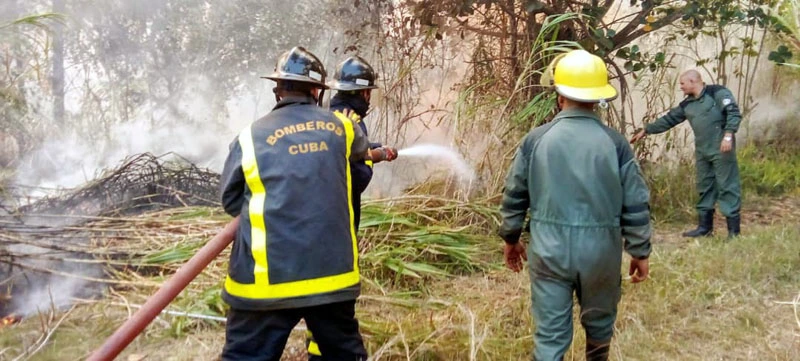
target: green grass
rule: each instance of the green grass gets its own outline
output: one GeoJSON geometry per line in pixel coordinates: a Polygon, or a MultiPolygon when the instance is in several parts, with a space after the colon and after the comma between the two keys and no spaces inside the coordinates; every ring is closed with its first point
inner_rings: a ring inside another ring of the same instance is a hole
{"type": "MultiPolygon", "coordinates": [[[[378,285],[403,285],[410,288],[418,286],[431,279],[483,271],[497,266],[486,261],[489,247],[495,239],[494,231],[497,215],[496,207],[480,202],[470,203],[427,197],[411,197],[391,201],[395,206],[384,203],[369,203],[363,206],[360,231],[361,269],[363,277],[370,283],[378,285]]],[[[133,249],[129,262],[134,265],[165,266],[167,273],[189,260],[205,243],[205,238],[190,235],[177,238],[167,247],[155,245],[149,248],[133,249]]],[[[219,218],[212,208],[188,208],[181,212],[173,212],[167,220],[184,222],[193,218],[219,218]]]]}
{"type": "Polygon", "coordinates": [[[363,235],[360,242],[362,271],[365,277],[375,284],[386,286],[402,284],[407,287],[412,287],[432,278],[439,278],[459,274],[467,274],[490,269],[493,265],[486,261],[487,247],[494,238],[489,228],[496,214],[496,210],[479,203],[469,205],[438,200],[421,208],[392,207],[375,203],[366,205],[362,210],[361,231],[363,235]]]}
{"type": "MultiPolygon", "coordinates": [[[[752,226],[746,236],[731,242],[716,238],[677,242],[674,234],[658,232],[651,262],[651,279],[639,286],[624,282],[615,338],[612,346],[612,360],[800,360],[800,324],[792,306],[784,303],[793,301],[800,293],[800,274],[797,270],[800,230],[795,223],[772,226],[752,226]]],[[[493,269],[483,273],[430,279],[423,291],[406,291],[403,287],[380,289],[367,285],[358,307],[358,314],[370,353],[382,360],[470,360],[472,355],[477,360],[527,360],[532,347],[529,290],[529,280],[525,273],[516,274],[503,269],[493,269]]],[[[32,360],[80,359],[89,350],[99,345],[127,316],[121,296],[131,303],[141,303],[145,294],[122,293],[98,303],[77,306],[57,329],[53,325],[64,313],[57,314],[48,322],[32,317],[0,334],[0,350],[11,360],[25,346],[35,345],[43,330],[55,330],[50,340],[32,360]]],[[[122,359],[132,354],[148,355],[150,359],[181,360],[213,360],[221,349],[224,329],[220,323],[193,320],[183,317],[163,316],[129,347],[122,359]]],[[[216,292],[194,283],[186,293],[192,301],[183,298],[169,307],[186,311],[199,310],[220,302],[216,292]]],[[[566,360],[581,360],[584,340],[580,327],[576,325],[573,347],[566,360]]],[[[302,333],[296,333],[289,344],[290,354],[297,354],[302,342],[302,333]]],[[[494,243],[493,261],[500,263],[501,245],[494,243]]],[[[294,355],[289,360],[303,359],[294,355]]]]}
{"type": "Polygon", "coordinates": [[[795,241],[800,234],[795,224],[780,227],[752,228],[750,235],[727,243],[720,239],[703,239],[687,243],[658,248],[652,259],[653,278],[642,287],[628,287],[620,312],[627,315],[618,322],[620,333],[618,344],[624,359],[653,360],[679,359],[684,360],[747,360],[758,359],[791,360],[800,358],[800,325],[796,322],[793,308],[776,302],[791,301],[800,294],[800,274],[797,270],[797,258],[800,253],[800,243],[795,241]]]}
{"type": "MultiPolygon", "coordinates": [[[[650,279],[641,285],[624,284],[611,360],[800,360],[800,317],[792,303],[800,302],[800,250],[799,203],[789,198],[797,195],[797,153],[748,146],[739,152],[745,193],[760,195],[759,201],[745,202],[743,237],[726,243],[723,236],[686,241],[677,235],[693,212],[693,177],[693,165],[684,163],[670,170],[644,168],[652,188],[654,215],[657,219],[650,279]]],[[[380,360],[527,360],[532,347],[529,280],[526,273],[515,274],[502,268],[502,243],[493,235],[498,221],[497,207],[489,202],[464,202],[433,197],[411,196],[393,200],[368,202],[363,209],[360,249],[364,287],[357,311],[369,352],[380,360]]],[[[49,316],[29,317],[20,324],[0,330],[0,359],[11,359],[42,346],[30,360],[82,359],[128,317],[127,304],[143,304],[154,289],[187,260],[224,221],[211,209],[188,208],[98,224],[104,231],[136,232],[137,236],[107,248],[130,253],[133,266],[114,275],[130,282],[97,302],[77,305],[71,312],[58,311],[49,316]],[[138,264],[144,271],[134,272],[138,264]]],[[[161,360],[214,360],[223,346],[224,325],[216,322],[166,315],[155,321],[127,350],[121,359],[139,355],[161,360]]],[[[171,310],[208,315],[224,315],[226,306],[219,296],[228,256],[226,250],[169,306],[171,310]]],[[[302,333],[296,332],[288,345],[285,360],[303,360],[302,333]]],[[[566,360],[581,360],[585,340],[581,328],[575,325],[574,342],[566,360]]]]}
{"type": "Polygon", "coordinates": [[[747,193],[772,196],[784,194],[800,194],[800,147],[794,147],[783,150],[779,150],[773,147],[769,147],[754,145],[743,149],[738,153],[743,190],[747,193]]]}
{"type": "Polygon", "coordinates": [[[650,190],[651,217],[657,222],[686,222],[695,218],[694,205],[696,201],[695,180],[695,169],[693,163],[683,161],[678,163],[660,167],[658,165],[643,163],[642,168],[650,190]]]}
{"type": "MultiPolygon", "coordinates": [[[[800,194],[800,147],[780,147],[768,144],[751,144],[738,150],[737,156],[741,178],[744,208],[748,206],[749,200],[753,200],[766,196],[792,196],[800,194]]],[[[697,197],[695,182],[696,176],[693,158],[665,166],[643,162],[642,167],[650,189],[653,218],[658,222],[693,222],[696,216],[694,208],[697,197]]]]}

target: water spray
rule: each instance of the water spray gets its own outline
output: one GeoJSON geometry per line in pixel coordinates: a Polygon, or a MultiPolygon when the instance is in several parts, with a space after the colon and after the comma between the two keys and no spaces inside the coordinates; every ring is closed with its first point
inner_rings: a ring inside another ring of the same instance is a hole
{"type": "Polygon", "coordinates": [[[475,173],[471,167],[460,154],[451,148],[439,145],[431,144],[422,144],[402,149],[398,151],[398,155],[404,157],[434,157],[442,159],[448,163],[453,171],[462,181],[471,182],[475,179],[475,173]]]}

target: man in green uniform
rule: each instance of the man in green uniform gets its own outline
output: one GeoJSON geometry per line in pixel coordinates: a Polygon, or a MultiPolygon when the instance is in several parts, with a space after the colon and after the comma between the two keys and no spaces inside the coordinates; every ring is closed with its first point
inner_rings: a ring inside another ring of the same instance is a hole
{"type": "Polygon", "coordinates": [[[682,233],[686,237],[697,237],[709,235],[713,232],[713,223],[715,203],[719,201],[720,209],[727,221],[728,237],[732,238],[740,234],[740,225],[741,190],[739,173],[735,150],[735,134],[738,129],[741,119],[740,111],[730,90],[720,85],[705,85],[699,73],[694,70],[689,70],[680,76],[680,87],[686,97],[679,105],[635,134],[631,141],[635,142],[650,134],[662,133],[688,119],[695,136],[695,149],[697,180],[696,184],[699,197],[697,205],[698,225],[696,229],[682,233]]]}
{"type": "Polygon", "coordinates": [[[226,342],[221,356],[224,361],[279,361],[290,332],[302,318],[314,335],[325,360],[366,361],[367,355],[355,316],[355,301],[360,292],[358,253],[352,201],[351,163],[368,159],[368,140],[356,123],[340,113],[333,113],[318,106],[321,91],[326,88],[324,67],[313,54],[299,46],[281,55],[274,73],[266,78],[276,81],[275,95],[279,102],[271,112],[244,129],[233,143],[222,174],[222,203],[227,214],[241,217],[233,247],[222,297],[230,306],[226,326],[226,342]]]}
{"type": "Polygon", "coordinates": [[[535,325],[533,360],[550,361],[562,360],[572,341],[573,292],[577,295],[581,311],[581,323],[586,333],[586,358],[591,361],[607,360],[621,289],[620,269],[623,249],[631,255],[630,272],[633,283],[645,280],[648,274],[650,246],[649,192],[629,144],[621,134],[603,124],[592,108],[599,102],[602,106],[617,96],[617,91],[609,85],[606,65],[600,58],[582,50],[566,53],[556,64],[554,78],[560,111],[552,122],[534,129],[525,137],[516,154],[506,180],[501,208],[503,220],[499,233],[506,243],[504,252],[507,266],[518,273],[522,268],[522,260],[527,258],[532,286],[532,312],[535,325]],[[520,238],[528,211],[530,215],[531,242],[527,255],[520,238]]]}

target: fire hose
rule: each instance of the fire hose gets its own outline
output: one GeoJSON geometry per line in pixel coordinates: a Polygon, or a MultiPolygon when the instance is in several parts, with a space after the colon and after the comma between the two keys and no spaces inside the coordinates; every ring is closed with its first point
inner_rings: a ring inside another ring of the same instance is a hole
{"type": "Polygon", "coordinates": [[[100,348],[90,355],[87,361],[111,361],[128,346],[193,279],[232,242],[239,223],[238,217],[225,226],[225,228],[203,247],[152,295],[140,309],[111,335],[100,348]]]}

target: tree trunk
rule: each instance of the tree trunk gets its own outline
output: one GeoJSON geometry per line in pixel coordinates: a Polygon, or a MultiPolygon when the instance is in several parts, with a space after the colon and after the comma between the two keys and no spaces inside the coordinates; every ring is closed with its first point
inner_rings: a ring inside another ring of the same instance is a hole
{"type": "MultiPolygon", "coordinates": [[[[57,127],[61,127],[65,125],[64,112],[65,114],[64,97],[65,92],[64,69],[64,25],[55,23],[53,35],[53,65],[51,83],[53,95],[53,120],[57,127]]],[[[53,0],[52,4],[53,8],[53,12],[61,14],[65,12],[64,0],[53,0]]]]}

